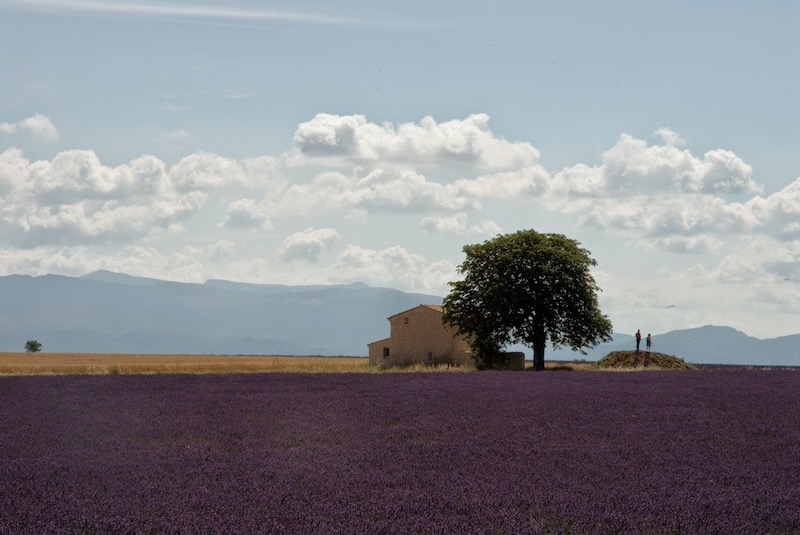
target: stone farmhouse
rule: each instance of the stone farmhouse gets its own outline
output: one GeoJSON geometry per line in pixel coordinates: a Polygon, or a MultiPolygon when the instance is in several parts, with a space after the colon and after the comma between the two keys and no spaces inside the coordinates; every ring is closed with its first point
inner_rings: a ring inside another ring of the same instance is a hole
{"type": "Polygon", "coordinates": [[[374,365],[408,365],[413,363],[463,365],[472,363],[472,354],[465,337],[456,335],[456,328],[447,327],[442,323],[443,310],[440,305],[421,305],[389,317],[390,327],[390,337],[368,344],[369,354],[369,364],[374,365]]]}

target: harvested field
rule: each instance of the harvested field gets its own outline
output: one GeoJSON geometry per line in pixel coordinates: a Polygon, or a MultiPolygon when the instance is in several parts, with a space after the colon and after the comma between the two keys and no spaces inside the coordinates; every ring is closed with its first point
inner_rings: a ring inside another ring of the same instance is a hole
{"type": "MultiPolygon", "coordinates": [[[[472,371],[475,367],[468,366],[460,368],[441,366],[433,367],[421,365],[390,369],[369,366],[367,357],[332,356],[251,356],[229,355],[159,354],[62,353],[0,352],[0,375],[141,374],[174,373],[248,373],[271,372],[301,372],[322,373],[376,371],[472,371]]],[[[546,370],[591,370],[595,363],[586,361],[546,361],[546,370]]],[[[526,369],[532,369],[532,362],[526,361],[526,369]]]]}
{"type": "Polygon", "coordinates": [[[164,354],[113,354],[71,353],[0,353],[0,375],[59,374],[143,374],[166,373],[237,373],[260,372],[330,372],[363,371],[369,369],[367,357],[278,356],[198,355],[164,354]]]}
{"type": "Polygon", "coordinates": [[[0,377],[0,533],[81,534],[133,533],[372,534],[631,534],[654,533],[707,534],[800,533],[800,386],[799,372],[731,370],[566,373],[488,372],[469,373],[146,375],[36,376],[0,377]]]}

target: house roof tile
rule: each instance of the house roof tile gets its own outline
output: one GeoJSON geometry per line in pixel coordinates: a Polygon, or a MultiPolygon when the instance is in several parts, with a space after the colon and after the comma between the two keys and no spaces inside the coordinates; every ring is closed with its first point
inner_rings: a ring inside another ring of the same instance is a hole
{"type": "Polygon", "coordinates": [[[405,314],[415,309],[420,308],[426,308],[442,313],[444,308],[440,305],[430,304],[421,304],[417,306],[395,314],[389,317],[389,319],[405,314]]]}

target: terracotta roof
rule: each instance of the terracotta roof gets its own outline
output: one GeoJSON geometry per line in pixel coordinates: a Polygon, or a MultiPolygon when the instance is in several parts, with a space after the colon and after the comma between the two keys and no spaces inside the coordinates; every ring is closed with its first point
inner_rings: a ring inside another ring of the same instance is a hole
{"type": "Polygon", "coordinates": [[[417,308],[423,307],[442,313],[444,308],[440,305],[428,304],[421,304],[417,306],[395,314],[386,319],[390,319],[392,318],[406,313],[417,308]]]}

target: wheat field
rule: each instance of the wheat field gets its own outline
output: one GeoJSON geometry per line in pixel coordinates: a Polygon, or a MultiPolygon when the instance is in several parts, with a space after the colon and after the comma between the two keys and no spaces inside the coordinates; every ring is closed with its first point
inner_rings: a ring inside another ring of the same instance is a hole
{"type": "Polygon", "coordinates": [[[282,356],[201,355],[179,354],[117,354],[95,353],[54,353],[6,352],[0,354],[0,375],[67,374],[144,374],[167,373],[243,373],[266,372],[341,372],[370,371],[367,357],[282,356]]]}
{"type": "MultiPolygon", "coordinates": [[[[70,353],[44,352],[39,353],[23,352],[0,352],[0,375],[133,374],[184,373],[240,373],[285,372],[329,373],[344,372],[460,372],[475,371],[474,365],[455,367],[451,366],[418,364],[400,367],[369,366],[368,357],[356,356],[284,356],[222,355],[169,354],[70,353]]],[[[547,361],[545,365],[547,370],[592,370],[595,363],[584,361],[547,361]]],[[[531,369],[531,361],[525,364],[526,369],[531,369]]]]}

